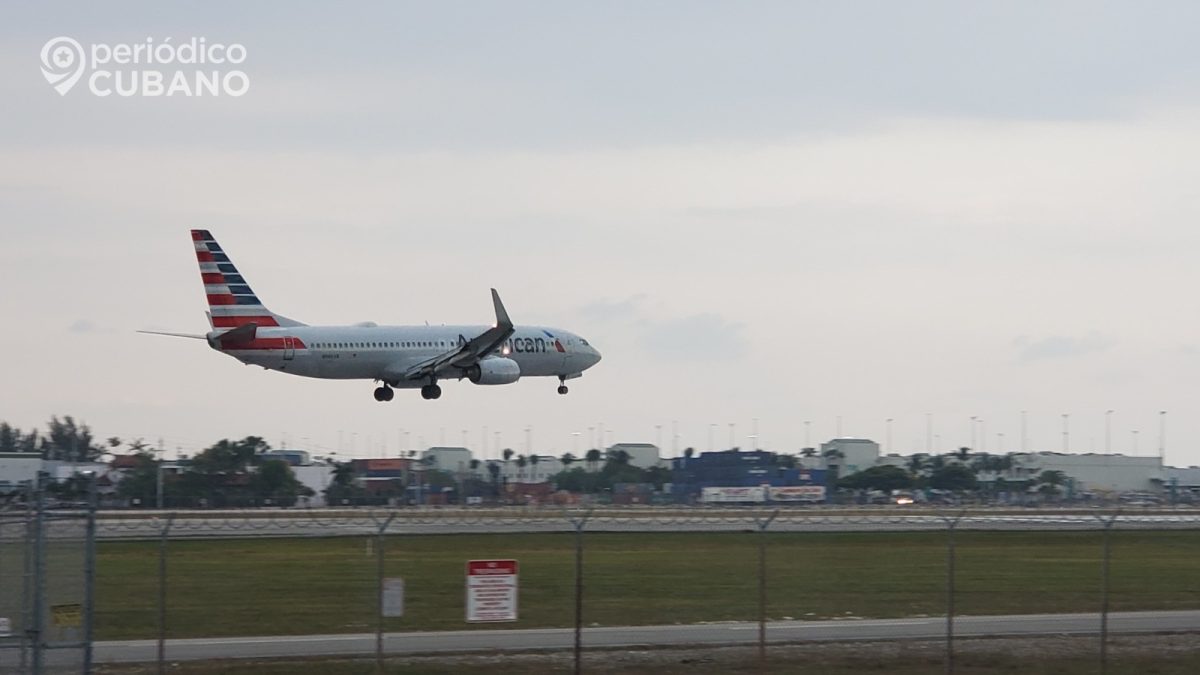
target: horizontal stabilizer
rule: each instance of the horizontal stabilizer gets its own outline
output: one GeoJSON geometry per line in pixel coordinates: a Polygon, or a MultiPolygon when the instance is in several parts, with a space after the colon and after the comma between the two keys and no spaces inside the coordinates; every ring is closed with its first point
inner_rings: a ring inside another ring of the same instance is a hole
{"type": "Polygon", "coordinates": [[[205,335],[158,331],[144,330],[138,330],[137,333],[146,334],[168,336],[203,340],[207,338],[205,335]]]}
{"type": "Polygon", "coordinates": [[[221,333],[209,333],[210,340],[218,340],[223,343],[240,343],[253,341],[256,337],[256,333],[258,327],[256,323],[246,323],[237,327],[221,333]]]}

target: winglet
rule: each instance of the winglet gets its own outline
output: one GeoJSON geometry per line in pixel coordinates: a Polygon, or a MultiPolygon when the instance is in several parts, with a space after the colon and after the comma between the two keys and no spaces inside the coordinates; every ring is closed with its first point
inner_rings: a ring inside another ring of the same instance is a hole
{"type": "Polygon", "coordinates": [[[492,287],[491,292],[496,315],[497,327],[512,328],[513,324],[502,302],[496,289],[492,287]]]}

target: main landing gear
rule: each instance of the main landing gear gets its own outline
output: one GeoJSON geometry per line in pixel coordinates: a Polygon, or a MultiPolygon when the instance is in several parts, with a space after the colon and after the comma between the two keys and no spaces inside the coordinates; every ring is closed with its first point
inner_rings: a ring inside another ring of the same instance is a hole
{"type": "Polygon", "coordinates": [[[375,400],[380,402],[391,401],[394,396],[394,390],[385,385],[379,387],[374,390],[374,396],[375,400]]]}
{"type": "Polygon", "coordinates": [[[569,390],[565,383],[565,377],[559,377],[560,383],[557,389],[557,393],[561,395],[567,394],[569,390]]]}
{"type": "Polygon", "coordinates": [[[429,400],[435,400],[440,398],[442,392],[440,386],[436,384],[429,384],[421,387],[421,394],[424,399],[429,400]]]}

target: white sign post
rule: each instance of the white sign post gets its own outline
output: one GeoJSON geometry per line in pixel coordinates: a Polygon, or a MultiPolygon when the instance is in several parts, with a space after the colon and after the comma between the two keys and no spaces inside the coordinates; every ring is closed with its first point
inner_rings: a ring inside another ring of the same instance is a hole
{"type": "Polygon", "coordinates": [[[403,617],[404,613],[404,582],[403,578],[396,577],[394,578],[385,578],[383,585],[382,610],[382,615],[387,618],[396,618],[403,617]]]}
{"type": "Polygon", "coordinates": [[[505,622],[517,620],[518,578],[518,564],[516,560],[476,560],[467,562],[466,573],[466,622],[505,622]]]}

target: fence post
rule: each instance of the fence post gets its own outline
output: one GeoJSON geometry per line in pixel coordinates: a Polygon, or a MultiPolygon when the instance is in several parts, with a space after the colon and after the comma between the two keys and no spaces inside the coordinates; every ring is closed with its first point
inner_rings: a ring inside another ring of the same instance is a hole
{"type": "Polygon", "coordinates": [[[773,521],[779,514],[779,510],[775,509],[767,518],[756,517],[755,522],[758,533],[759,565],[758,575],[759,579],[759,605],[758,656],[760,667],[765,668],[766,660],[766,630],[767,608],[767,574],[766,557],[767,551],[765,533],[773,521]]]}
{"type": "Polygon", "coordinates": [[[88,478],[86,524],[85,528],[84,593],[83,636],[84,646],[83,673],[92,673],[94,629],[94,598],[96,563],[96,522],[98,503],[96,477],[93,472],[88,478]]]}
{"type": "Polygon", "coordinates": [[[1104,675],[1107,671],[1107,647],[1110,589],[1111,531],[1120,514],[1120,509],[1107,517],[1096,514],[1102,525],[1101,600],[1100,651],[1100,674],[1104,675]]]}
{"type": "Polygon", "coordinates": [[[34,494],[32,583],[33,588],[30,625],[27,630],[32,646],[32,674],[39,675],[43,672],[44,648],[44,629],[45,619],[44,612],[46,601],[45,595],[46,587],[45,496],[46,484],[50,475],[45,472],[38,472],[36,479],[36,486],[34,494]]]}
{"type": "Polygon", "coordinates": [[[25,628],[20,642],[19,673],[27,673],[30,657],[30,644],[33,609],[32,601],[36,574],[34,567],[35,517],[38,485],[36,481],[29,481],[26,488],[25,538],[25,543],[23,547],[23,580],[21,618],[21,625],[25,628]]]}
{"type": "Polygon", "coordinates": [[[391,522],[396,518],[397,514],[393,510],[377,529],[376,551],[377,561],[377,586],[376,590],[377,610],[376,653],[376,668],[379,673],[384,673],[384,655],[383,644],[384,622],[384,586],[385,566],[384,535],[391,522]]]}
{"type": "Polygon", "coordinates": [[[177,514],[171,513],[166,515],[166,520],[160,532],[159,555],[159,565],[158,574],[159,578],[158,603],[157,671],[160,675],[164,675],[166,671],[165,664],[165,644],[167,628],[167,556],[169,533],[177,514]]]}
{"type": "Polygon", "coordinates": [[[952,517],[948,516],[941,516],[947,527],[947,548],[946,555],[947,583],[946,590],[947,598],[945,671],[946,675],[952,675],[955,669],[953,640],[954,640],[955,598],[956,552],[955,531],[965,512],[961,510],[952,517]]]}
{"type": "Polygon", "coordinates": [[[581,517],[566,516],[575,530],[575,578],[574,601],[575,607],[574,626],[573,671],[575,675],[580,675],[582,671],[582,633],[584,578],[583,573],[584,531],[586,524],[592,513],[592,509],[590,508],[581,517]]]}

